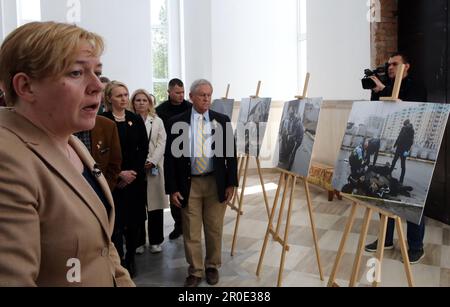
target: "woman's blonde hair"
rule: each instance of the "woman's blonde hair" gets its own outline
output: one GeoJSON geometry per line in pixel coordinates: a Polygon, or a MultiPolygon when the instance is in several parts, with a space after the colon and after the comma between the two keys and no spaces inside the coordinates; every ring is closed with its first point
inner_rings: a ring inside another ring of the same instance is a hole
{"type": "Polygon", "coordinates": [[[144,89],[137,89],[133,94],[131,98],[131,102],[132,110],[135,112],[133,113],[137,113],[135,108],[134,101],[136,99],[137,95],[142,94],[146,96],[149,101],[149,103],[148,114],[152,117],[154,117],[156,114],[155,107],[156,103],[156,99],[154,95],[151,94],[144,89]]]}
{"type": "MultiPolygon", "coordinates": [[[[111,100],[112,96],[112,92],[115,88],[122,87],[126,89],[129,94],[129,90],[127,86],[123,83],[119,81],[111,81],[106,85],[105,92],[105,101],[108,106],[108,108],[111,112],[112,110],[112,104],[111,100]]],[[[130,106],[128,106],[127,109],[130,110],[130,106]]]]}
{"type": "Polygon", "coordinates": [[[89,43],[92,48],[92,55],[99,56],[104,52],[104,43],[102,38],[98,35],[76,26],[62,23],[50,22],[32,22],[18,28],[9,35],[4,41],[0,50],[0,82],[5,92],[8,105],[13,106],[17,101],[17,95],[14,89],[12,80],[17,73],[24,73],[34,79],[42,79],[47,77],[60,78],[74,62],[80,47],[83,42],[89,43]]]}

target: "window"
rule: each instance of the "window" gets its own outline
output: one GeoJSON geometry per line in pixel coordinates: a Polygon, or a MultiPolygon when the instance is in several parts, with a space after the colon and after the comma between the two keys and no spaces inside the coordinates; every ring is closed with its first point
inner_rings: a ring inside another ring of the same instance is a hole
{"type": "Polygon", "coordinates": [[[40,21],[41,19],[41,11],[40,0],[17,0],[17,20],[18,26],[21,26],[27,23],[34,21],[40,21]]]}
{"type": "Polygon", "coordinates": [[[152,38],[152,53],[153,75],[153,92],[159,104],[167,99],[167,90],[169,79],[169,65],[168,61],[169,55],[169,34],[167,0],[151,0],[151,16],[152,38]]]}

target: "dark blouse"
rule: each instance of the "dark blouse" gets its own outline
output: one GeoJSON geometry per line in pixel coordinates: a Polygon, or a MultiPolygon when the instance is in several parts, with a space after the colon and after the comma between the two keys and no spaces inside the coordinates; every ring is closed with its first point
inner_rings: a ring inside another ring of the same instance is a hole
{"type": "MultiPolygon", "coordinates": [[[[144,168],[148,153],[149,142],[145,125],[143,119],[139,116],[126,110],[126,118],[125,122],[116,122],[122,151],[122,163],[121,170],[133,170],[137,172],[139,177],[145,178],[145,170],[144,168]]],[[[115,121],[111,111],[101,115],[115,121]]]]}
{"type": "Polygon", "coordinates": [[[107,200],[105,195],[102,190],[99,184],[93,175],[86,166],[85,166],[82,174],[83,176],[90,185],[102,202],[109,216],[111,209],[111,207],[107,200]]]}

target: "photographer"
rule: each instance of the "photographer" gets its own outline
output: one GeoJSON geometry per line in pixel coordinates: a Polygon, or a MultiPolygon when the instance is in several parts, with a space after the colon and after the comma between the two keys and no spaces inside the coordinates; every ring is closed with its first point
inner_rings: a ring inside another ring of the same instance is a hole
{"type": "MultiPolygon", "coordinates": [[[[380,97],[392,97],[393,86],[399,65],[405,64],[405,70],[399,96],[399,99],[406,101],[427,102],[427,96],[426,89],[422,86],[414,81],[409,75],[409,71],[411,66],[407,57],[400,53],[395,53],[390,58],[388,62],[388,81],[386,85],[381,82],[377,77],[373,76],[369,77],[375,82],[376,87],[372,89],[372,100],[378,101],[380,97]]],[[[407,240],[409,249],[408,252],[408,257],[411,264],[415,264],[425,257],[423,241],[425,233],[425,227],[424,218],[419,226],[407,221],[407,240]]],[[[395,224],[395,220],[390,218],[388,222],[384,249],[394,249],[393,239],[395,224]]],[[[378,243],[377,240],[372,243],[365,246],[366,252],[376,252],[378,243]]],[[[398,153],[405,148],[409,150],[410,146],[399,145],[399,139],[396,143],[398,153]]],[[[402,177],[404,176],[405,166],[402,159],[402,177]]],[[[406,121],[403,126],[409,125],[409,121],[406,121]]],[[[396,159],[394,157],[393,165],[395,166],[396,159]]],[[[398,160],[397,152],[396,157],[398,160]]]]}
{"type": "Polygon", "coordinates": [[[375,86],[372,90],[371,100],[376,101],[380,100],[380,97],[391,97],[398,67],[402,64],[405,64],[405,69],[399,95],[399,99],[406,101],[426,102],[427,98],[427,94],[426,89],[409,75],[411,65],[408,57],[400,53],[394,53],[390,58],[387,64],[387,73],[388,77],[385,84],[375,75],[368,77],[375,82],[375,86]]]}

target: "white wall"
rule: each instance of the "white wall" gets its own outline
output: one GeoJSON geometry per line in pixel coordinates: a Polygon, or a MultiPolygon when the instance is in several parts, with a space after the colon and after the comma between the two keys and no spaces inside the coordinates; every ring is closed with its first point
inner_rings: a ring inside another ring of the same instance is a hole
{"type": "Polygon", "coordinates": [[[17,12],[16,1],[8,0],[0,0],[0,41],[1,43],[5,37],[17,27],[17,12]]]}
{"type": "Polygon", "coordinates": [[[3,11],[4,3],[3,5],[3,0],[0,0],[0,44],[3,40],[4,34],[4,15],[5,15],[3,11]]]}
{"type": "Polygon", "coordinates": [[[312,75],[310,86],[309,96],[322,96],[326,99],[368,99],[370,92],[362,89],[360,80],[363,76],[363,70],[370,67],[370,25],[366,18],[369,9],[365,0],[308,0],[307,4],[308,20],[307,26],[308,52],[308,69],[312,75]]]}
{"type": "Polygon", "coordinates": [[[212,70],[212,82],[216,89],[216,97],[225,95],[226,85],[231,82],[230,97],[239,100],[250,95],[255,95],[258,80],[262,81],[260,96],[268,96],[279,100],[292,98],[299,93],[297,67],[297,0],[211,0],[212,70]]]}
{"type": "Polygon", "coordinates": [[[0,44],[3,40],[4,34],[4,15],[5,15],[3,11],[3,0],[0,0],[0,44]]]}
{"type": "Polygon", "coordinates": [[[185,74],[184,79],[186,87],[186,92],[188,95],[190,84],[197,79],[202,78],[211,80],[212,74],[211,61],[212,63],[211,32],[211,0],[180,0],[183,1],[184,17],[184,37],[185,45],[184,49],[185,69],[185,74]]]}
{"type": "MultiPolygon", "coordinates": [[[[152,86],[151,38],[150,5],[149,0],[135,0],[131,1],[115,0],[80,0],[81,6],[81,18],[78,25],[103,36],[106,42],[106,50],[102,59],[104,66],[104,76],[125,82],[129,87],[130,91],[140,88],[151,90],[152,86]]],[[[66,5],[67,1],[55,0],[41,0],[42,21],[49,20],[66,22],[69,9],[66,5]]]]}
{"type": "MultiPolygon", "coordinates": [[[[258,79],[263,82],[260,96],[269,96],[277,100],[290,100],[303,89],[303,76],[299,75],[297,0],[283,0],[283,6],[276,0],[210,0],[185,0],[184,5],[186,58],[186,83],[190,84],[195,79],[201,77],[210,78],[215,88],[215,97],[224,96],[227,83],[231,83],[230,97],[237,99],[255,94],[258,79]]],[[[312,75],[308,96],[319,96],[328,99],[368,99],[370,92],[362,90],[360,82],[364,69],[370,67],[370,26],[366,18],[368,10],[365,0],[308,0],[307,5],[307,18],[308,70],[312,75]]]]}

